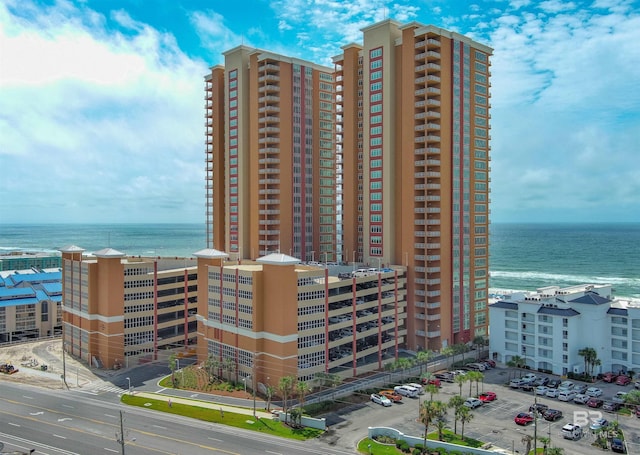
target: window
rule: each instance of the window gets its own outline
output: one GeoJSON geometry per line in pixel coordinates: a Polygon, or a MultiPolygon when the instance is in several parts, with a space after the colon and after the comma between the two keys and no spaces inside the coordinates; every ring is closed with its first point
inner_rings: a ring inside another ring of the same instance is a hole
{"type": "Polygon", "coordinates": [[[370,59],[374,59],[382,56],[382,48],[375,48],[377,49],[372,49],[370,52],[370,59]]]}

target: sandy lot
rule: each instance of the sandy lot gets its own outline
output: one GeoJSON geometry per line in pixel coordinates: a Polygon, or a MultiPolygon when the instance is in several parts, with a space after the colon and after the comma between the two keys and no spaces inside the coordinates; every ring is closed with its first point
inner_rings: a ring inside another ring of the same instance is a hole
{"type": "Polygon", "coordinates": [[[66,354],[65,358],[66,378],[66,386],[62,383],[63,365],[62,340],[59,338],[0,347],[0,363],[10,363],[20,371],[10,375],[0,373],[0,381],[8,381],[25,383],[48,388],[70,388],[81,387],[99,379],[87,366],[66,354]],[[47,369],[43,372],[42,365],[46,365],[47,369]]]}

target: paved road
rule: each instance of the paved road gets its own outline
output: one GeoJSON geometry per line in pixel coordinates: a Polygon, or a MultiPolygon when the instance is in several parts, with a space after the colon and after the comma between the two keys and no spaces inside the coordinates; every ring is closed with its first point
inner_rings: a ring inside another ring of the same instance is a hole
{"type": "Polygon", "coordinates": [[[160,454],[200,455],[213,453],[236,454],[288,454],[336,455],[354,452],[330,448],[322,441],[297,441],[273,437],[232,427],[208,423],[138,408],[132,408],[103,401],[99,397],[82,396],[80,401],[78,393],[65,391],[46,391],[17,384],[5,384],[0,390],[0,413],[3,424],[0,430],[0,439],[5,445],[4,451],[35,449],[39,452],[64,455],[109,454],[120,453],[121,448],[116,436],[120,429],[120,410],[124,416],[126,451],[127,455],[160,454]]]}

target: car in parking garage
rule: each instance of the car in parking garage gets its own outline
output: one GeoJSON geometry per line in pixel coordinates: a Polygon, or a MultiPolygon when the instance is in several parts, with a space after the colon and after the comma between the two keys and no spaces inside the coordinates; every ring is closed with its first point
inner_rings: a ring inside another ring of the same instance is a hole
{"type": "Polygon", "coordinates": [[[557,389],[552,388],[548,389],[545,395],[546,397],[553,398],[557,398],[559,393],[558,389],[557,389]]]}
{"type": "Polygon", "coordinates": [[[558,388],[561,382],[559,379],[551,379],[546,385],[550,388],[558,388]]]}
{"type": "Polygon", "coordinates": [[[542,385],[535,387],[535,394],[538,395],[544,396],[548,390],[551,390],[546,386],[542,385]]]}
{"type": "Polygon", "coordinates": [[[574,403],[581,404],[585,404],[589,401],[590,397],[588,395],[584,394],[577,394],[573,399],[574,403]]]}

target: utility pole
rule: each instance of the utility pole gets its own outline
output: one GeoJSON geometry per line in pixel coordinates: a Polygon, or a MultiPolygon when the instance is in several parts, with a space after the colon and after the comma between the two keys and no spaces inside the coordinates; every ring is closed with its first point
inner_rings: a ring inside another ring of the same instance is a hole
{"type": "Polygon", "coordinates": [[[534,415],[534,454],[538,455],[537,454],[537,421],[538,413],[537,400],[537,396],[535,393],[535,388],[534,391],[534,408],[535,406],[534,415]]]}
{"type": "Polygon", "coordinates": [[[66,381],[66,364],[65,349],[64,334],[63,332],[62,347],[62,354],[63,368],[63,372],[62,377],[64,386],[66,386],[68,390],[70,388],[69,387],[66,381]]]}
{"type": "Polygon", "coordinates": [[[124,412],[120,411],[120,432],[119,437],[117,433],[116,435],[117,441],[121,446],[121,455],[125,455],[125,440],[124,436],[123,419],[123,413],[124,412]]]}

